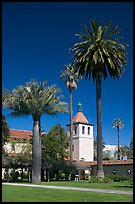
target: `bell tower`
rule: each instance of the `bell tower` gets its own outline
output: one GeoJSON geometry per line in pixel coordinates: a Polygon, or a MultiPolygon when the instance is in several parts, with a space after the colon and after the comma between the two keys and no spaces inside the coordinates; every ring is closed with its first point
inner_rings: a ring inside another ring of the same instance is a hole
{"type": "MultiPolygon", "coordinates": [[[[73,148],[72,146],[73,152],[73,160],[79,161],[83,160],[84,161],[92,161],[94,160],[93,145],[94,145],[93,140],[94,142],[93,133],[93,125],[88,122],[88,121],[82,112],[82,105],[80,102],[78,105],[78,111],[76,115],[75,116],[72,121],[73,121],[73,148]]],[[[67,134],[70,135],[70,125],[71,124],[67,125],[67,134]]]]}

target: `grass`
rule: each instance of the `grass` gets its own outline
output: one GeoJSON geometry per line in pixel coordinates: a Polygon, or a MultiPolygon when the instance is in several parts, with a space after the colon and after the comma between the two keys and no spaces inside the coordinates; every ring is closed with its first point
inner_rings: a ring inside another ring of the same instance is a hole
{"type": "Polygon", "coordinates": [[[90,183],[87,181],[60,181],[62,182],[58,181],[52,181],[50,182],[42,182],[41,185],[46,185],[63,186],[76,187],[87,188],[91,188],[106,189],[123,190],[132,191],[133,189],[133,182],[129,181],[114,182],[108,183],[90,183]]]}
{"type": "Polygon", "coordinates": [[[70,190],[48,189],[44,188],[29,187],[19,186],[13,186],[3,185],[2,188],[2,202],[133,202],[133,197],[134,196],[130,195],[113,194],[103,193],[89,192],[70,190]]]}
{"type": "MultiPolygon", "coordinates": [[[[117,182],[105,183],[90,183],[87,181],[55,181],[45,182],[41,182],[41,185],[58,186],[66,186],[73,187],[90,188],[106,189],[123,190],[132,191],[133,189],[133,182],[128,180],[126,181],[117,182]]],[[[29,185],[29,182],[18,182],[21,183],[26,183],[24,184],[28,183],[29,185]]]]}

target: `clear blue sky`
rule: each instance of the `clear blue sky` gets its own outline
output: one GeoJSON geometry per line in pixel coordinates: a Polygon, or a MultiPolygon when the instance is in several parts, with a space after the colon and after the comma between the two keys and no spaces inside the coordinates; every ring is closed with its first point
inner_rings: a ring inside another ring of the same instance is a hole
{"type": "MultiPolygon", "coordinates": [[[[120,117],[125,126],[120,132],[120,144],[125,145],[129,145],[133,134],[133,2],[58,2],[3,2],[2,5],[2,87],[5,87],[11,90],[20,85],[23,85],[31,79],[35,79],[39,81],[47,80],[48,85],[56,84],[61,89],[65,101],[69,103],[69,93],[64,83],[60,78],[60,70],[64,70],[64,65],[71,63],[71,55],[69,52],[69,48],[73,47],[74,43],[77,43],[79,39],[74,34],[84,32],[82,24],[89,26],[90,21],[97,18],[100,25],[111,21],[112,26],[118,26],[122,29],[120,34],[125,38],[121,39],[130,46],[127,48],[128,54],[128,62],[123,75],[120,80],[108,78],[107,80],[102,82],[102,128],[104,144],[117,145],[117,130],[112,128],[112,123],[114,118],[120,117]]],[[[77,105],[79,101],[81,101],[84,114],[90,123],[94,124],[94,136],[96,139],[96,95],[94,80],[86,80],[84,79],[78,82],[78,87],[76,91],[73,91],[73,115],[74,117],[78,110],[77,105]]],[[[41,121],[43,130],[47,133],[56,123],[60,123],[66,130],[66,124],[69,124],[69,114],[58,114],[58,117],[43,116],[41,121]]],[[[18,118],[13,118],[9,117],[7,120],[11,129],[33,130],[33,122],[31,116],[26,118],[22,117],[18,118]]],[[[10,112],[3,108],[3,114],[7,116],[10,112]]]]}

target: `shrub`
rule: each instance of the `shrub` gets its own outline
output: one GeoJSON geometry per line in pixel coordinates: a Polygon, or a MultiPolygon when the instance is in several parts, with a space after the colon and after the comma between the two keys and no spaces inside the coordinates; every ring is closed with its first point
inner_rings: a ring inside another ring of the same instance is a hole
{"type": "Polygon", "coordinates": [[[103,180],[103,183],[111,183],[112,182],[112,178],[111,180],[108,176],[105,176],[103,180]]]}
{"type": "Polygon", "coordinates": [[[127,176],[123,175],[124,176],[116,175],[111,175],[113,176],[108,176],[109,178],[115,182],[121,182],[119,181],[129,180],[127,176]]]}
{"type": "Polygon", "coordinates": [[[127,176],[126,175],[122,175],[124,176],[121,176],[120,180],[129,180],[127,176]]]}
{"type": "Polygon", "coordinates": [[[5,168],[4,177],[3,179],[7,181],[11,180],[10,179],[9,171],[10,170],[6,169],[5,168]]]}
{"type": "Polygon", "coordinates": [[[97,177],[96,176],[92,176],[89,181],[89,183],[97,183],[97,177]]]}
{"type": "Polygon", "coordinates": [[[28,172],[27,173],[23,172],[21,176],[22,176],[22,180],[26,180],[27,179],[28,181],[29,177],[28,172]]]}
{"type": "Polygon", "coordinates": [[[100,178],[95,177],[97,176],[92,176],[90,179],[89,183],[109,183],[113,181],[108,177],[100,178]]]}
{"type": "Polygon", "coordinates": [[[19,176],[19,172],[18,171],[14,172],[11,172],[10,176],[11,174],[11,180],[12,182],[17,181],[17,180],[19,176]]]}

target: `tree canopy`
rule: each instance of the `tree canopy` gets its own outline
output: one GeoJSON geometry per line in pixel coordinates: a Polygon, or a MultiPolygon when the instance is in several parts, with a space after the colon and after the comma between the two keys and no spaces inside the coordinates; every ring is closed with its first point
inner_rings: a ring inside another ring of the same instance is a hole
{"type": "Polygon", "coordinates": [[[66,132],[65,132],[63,127],[60,126],[60,124],[56,124],[55,126],[50,129],[49,133],[42,136],[42,167],[43,165],[45,169],[46,167],[47,169],[48,165],[52,165],[57,162],[60,161],[64,161],[64,157],[65,159],[68,155],[69,139],[67,136],[66,132]]]}

